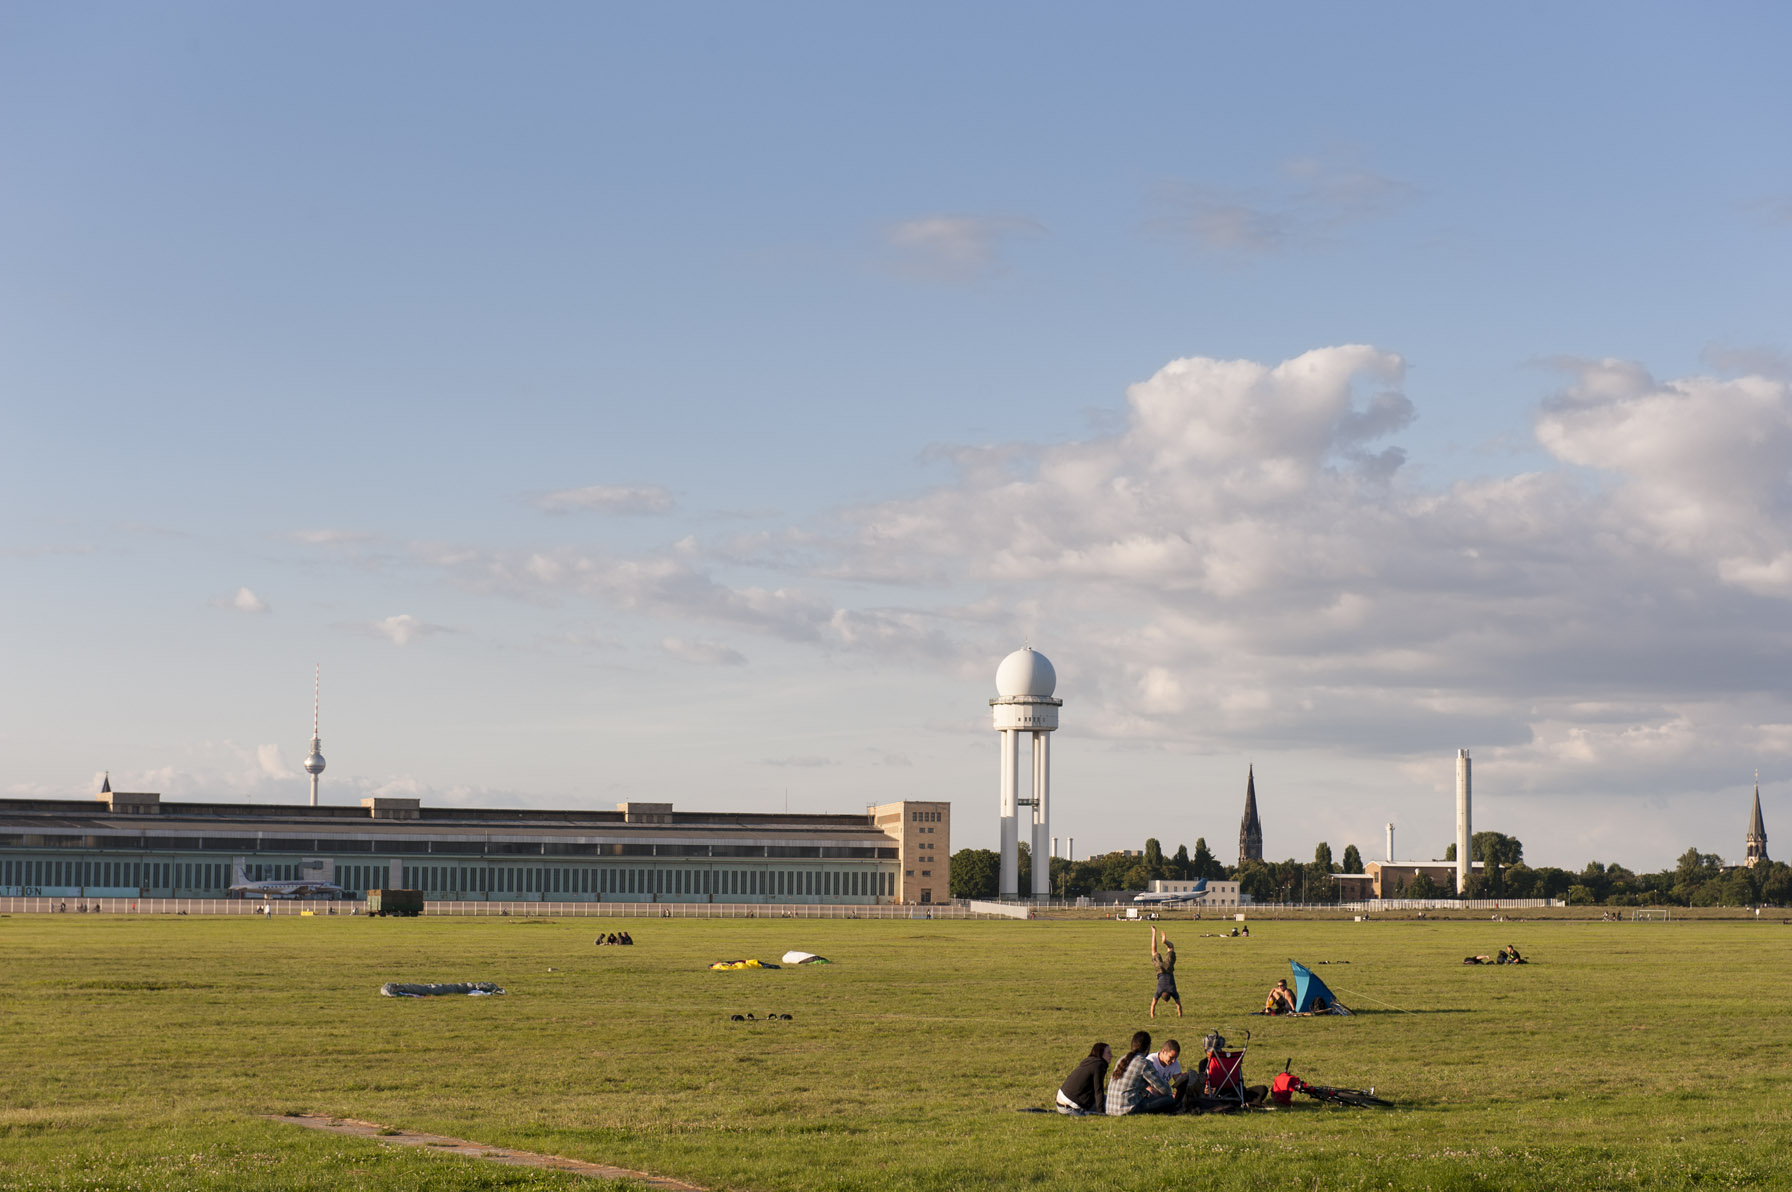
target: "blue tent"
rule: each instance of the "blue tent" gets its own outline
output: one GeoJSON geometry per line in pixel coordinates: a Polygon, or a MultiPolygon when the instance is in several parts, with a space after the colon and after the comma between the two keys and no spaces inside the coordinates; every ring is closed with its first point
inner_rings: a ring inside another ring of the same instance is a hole
{"type": "Polygon", "coordinates": [[[1351,1011],[1338,1002],[1335,996],[1320,978],[1304,965],[1289,959],[1295,982],[1295,1013],[1321,1013],[1349,1015],[1351,1011]]]}

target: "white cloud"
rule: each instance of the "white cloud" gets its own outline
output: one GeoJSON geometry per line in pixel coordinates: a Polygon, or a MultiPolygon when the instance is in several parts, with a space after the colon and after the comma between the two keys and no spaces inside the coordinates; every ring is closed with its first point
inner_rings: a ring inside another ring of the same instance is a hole
{"type": "Polygon", "coordinates": [[[892,269],[902,275],[919,280],[949,283],[975,282],[1004,271],[1004,249],[1015,237],[1037,237],[1046,230],[1034,220],[1015,217],[988,217],[940,214],[897,222],[884,229],[884,242],[893,250],[892,269]]]}
{"type": "Polygon", "coordinates": [[[812,756],[793,756],[776,759],[763,759],[762,764],[773,767],[790,768],[822,768],[835,766],[840,763],[830,758],[810,755],[812,756]]]}
{"type": "Polygon", "coordinates": [[[280,747],[276,744],[263,744],[256,747],[256,759],[262,773],[272,779],[289,779],[298,777],[297,773],[286,762],[280,747]]]}
{"type": "Polygon", "coordinates": [[[402,647],[419,638],[438,634],[455,632],[451,627],[428,623],[410,614],[397,614],[372,623],[369,627],[373,632],[385,637],[396,646],[402,647]]]}
{"type": "Polygon", "coordinates": [[[1078,735],[1208,753],[1254,749],[1317,750],[1396,763],[1469,744],[1526,789],[1593,791],[1694,777],[1785,750],[1792,709],[1782,678],[1792,659],[1785,607],[1792,591],[1792,385],[1760,374],[1660,381],[1625,361],[1563,361],[1570,383],[1539,408],[1536,438],[1554,462],[1536,470],[1426,486],[1411,475],[1396,436],[1416,418],[1399,357],[1364,344],[1316,349],[1278,364],[1199,358],[1173,361],[1130,388],[1113,432],[1067,442],[946,450],[954,479],[925,492],[844,510],[824,521],[626,557],[563,549],[497,551],[457,546],[412,547],[411,558],[469,589],[531,600],[574,599],[678,626],[660,645],[670,655],[714,666],[740,657],[703,634],[711,626],[973,679],[1027,634],[1055,659],[1078,735]]]}
{"type": "Polygon", "coordinates": [[[737,666],[746,664],[746,658],[736,650],[713,642],[688,640],[675,637],[666,637],[661,642],[661,648],[667,654],[682,661],[699,665],[718,666],[737,666]]]}
{"type": "Polygon", "coordinates": [[[673,510],[676,503],[671,491],[659,486],[636,486],[593,485],[543,494],[535,499],[535,504],[548,513],[592,512],[628,515],[664,514],[673,510]]]}
{"type": "Polygon", "coordinates": [[[249,614],[264,614],[271,611],[267,602],[246,586],[237,589],[233,596],[225,598],[216,598],[211,602],[214,607],[226,608],[249,614]]]}

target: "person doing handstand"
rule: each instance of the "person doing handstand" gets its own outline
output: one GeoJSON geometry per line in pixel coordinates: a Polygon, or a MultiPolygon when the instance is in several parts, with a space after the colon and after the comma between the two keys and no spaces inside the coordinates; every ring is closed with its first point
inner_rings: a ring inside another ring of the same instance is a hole
{"type": "Polygon", "coordinates": [[[1182,1017],[1183,1009],[1174,975],[1176,957],[1173,945],[1165,936],[1162,940],[1162,952],[1159,951],[1158,928],[1152,927],[1151,932],[1151,954],[1156,975],[1156,986],[1148,1016],[1154,1019],[1158,1002],[1166,998],[1175,1002],[1178,1018],[1182,1017]]]}
{"type": "Polygon", "coordinates": [[[1267,996],[1263,1012],[1271,1015],[1296,1013],[1296,1004],[1293,993],[1288,986],[1287,981],[1283,979],[1278,981],[1270,990],[1267,996]]]}

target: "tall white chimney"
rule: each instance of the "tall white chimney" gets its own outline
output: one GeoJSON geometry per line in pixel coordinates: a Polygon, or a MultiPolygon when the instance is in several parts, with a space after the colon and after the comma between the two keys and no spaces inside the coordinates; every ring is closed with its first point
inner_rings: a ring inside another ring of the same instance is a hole
{"type": "Polygon", "coordinates": [[[1074,836],[1067,838],[1067,860],[1074,862],[1074,836]]]}
{"type": "Polygon", "coordinates": [[[1386,860],[1391,863],[1395,859],[1394,844],[1395,825],[1390,821],[1386,826],[1386,860]]]}
{"type": "Polygon", "coordinates": [[[1051,857],[1055,859],[1059,856],[1058,849],[1058,844],[1059,838],[1054,835],[1051,839],[1051,857]]]}
{"type": "Polygon", "coordinates": [[[1471,813],[1472,782],[1470,753],[1467,749],[1459,749],[1457,757],[1457,814],[1456,837],[1457,892],[1460,897],[1465,893],[1468,880],[1472,872],[1472,836],[1471,813]]]}

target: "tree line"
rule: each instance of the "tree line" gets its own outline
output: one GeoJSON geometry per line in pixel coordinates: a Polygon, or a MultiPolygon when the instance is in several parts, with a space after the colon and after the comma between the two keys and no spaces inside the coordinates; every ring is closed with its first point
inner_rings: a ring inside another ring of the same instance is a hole
{"type": "MultiPolygon", "coordinates": [[[[1479,832],[1472,837],[1472,858],[1484,867],[1469,878],[1466,898],[1561,898],[1574,905],[1635,906],[1792,905],[1792,865],[1767,861],[1753,868],[1726,866],[1720,856],[1688,849],[1669,870],[1639,874],[1615,862],[1590,861],[1579,871],[1525,865],[1522,841],[1499,832],[1479,832]]],[[[1360,849],[1348,844],[1337,861],[1328,842],[1318,843],[1312,861],[1250,861],[1231,867],[1216,859],[1203,837],[1167,855],[1156,838],[1150,838],[1141,853],[1118,851],[1078,860],[1050,859],[1052,895],[1068,899],[1109,891],[1146,891],[1153,880],[1237,880],[1241,891],[1260,903],[1325,903],[1339,898],[1334,875],[1365,872],[1360,849]]],[[[999,855],[988,849],[962,849],[951,856],[951,896],[958,898],[993,898],[998,895],[999,855]]],[[[1453,888],[1421,874],[1409,880],[1394,876],[1385,897],[1453,898],[1453,888]]],[[[1032,860],[1027,844],[1020,844],[1020,891],[1031,891],[1032,860]]],[[[1457,849],[1451,844],[1443,860],[1454,861],[1457,849]]]]}

